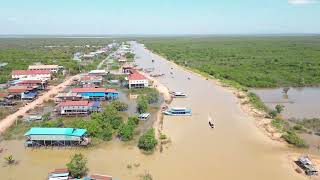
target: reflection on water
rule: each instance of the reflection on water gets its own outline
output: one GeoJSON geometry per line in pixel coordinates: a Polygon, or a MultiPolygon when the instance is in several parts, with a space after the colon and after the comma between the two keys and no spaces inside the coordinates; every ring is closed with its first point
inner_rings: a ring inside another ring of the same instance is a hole
{"type": "Polygon", "coordinates": [[[304,177],[295,173],[286,159],[287,153],[291,151],[287,146],[271,140],[255,127],[253,120],[242,112],[236,99],[231,92],[225,90],[214,83],[198,76],[182,70],[145,50],[141,45],[134,44],[134,50],[138,57],[137,63],[140,67],[155,68],[157,72],[165,73],[166,75],[158,78],[160,82],[168,86],[171,91],[182,91],[188,94],[188,98],[174,99],[171,106],[183,106],[192,108],[194,114],[190,117],[164,117],[164,132],[172,139],[172,144],[161,153],[157,152],[150,155],[142,154],[136,146],[136,142],[132,142],[133,146],[115,140],[101,145],[96,148],[84,149],[24,149],[22,141],[7,141],[0,143],[0,146],[9,149],[0,155],[1,160],[5,154],[13,153],[21,163],[15,167],[0,167],[1,179],[44,179],[48,172],[55,168],[63,167],[73,153],[82,152],[88,159],[90,171],[94,173],[109,174],[122,180],[139,180],[139,174],[149,171],[155,180],[191,180],[198,179],[209,180],[213,179],[224,180],[240,179],[245,180],[293,180],[304,179],[304,177]],[[208,113],[213,117],[217,127],[213,131],[208,125],[208,113]],[[139,167],[128,169],[127,164],[140,163],[139,167]],[[151,63],[153,58],[155,62],[151,63]]]}
{"type": "Polygon", "coordinates": [[[257,89],[251,90],[257,94],[268,107],[273,108],[278,104],[281,104],[285,106],[285,108],[282,114],[286,118],[307,118],[320,117],[320,113],[319,109],[320,103],[320,87],[306,87],[302,88],[290,88],[288,92],[286,93],[283,92],[283,88],[267,89],[257,89]]]}

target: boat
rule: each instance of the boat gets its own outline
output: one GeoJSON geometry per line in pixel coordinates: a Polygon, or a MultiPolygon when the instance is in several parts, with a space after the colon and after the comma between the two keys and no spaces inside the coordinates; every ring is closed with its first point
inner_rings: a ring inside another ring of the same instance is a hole
{"type": "Polygon", "coordinates": [[[166,110],[164,112],[165,115],[178,116],[191,116],[192,112],[192,110],[191,109],[176,107],[172,107],[174,108],[169,108],[166,110]]]}
{"type": "Polygon", "coordinates": [[[182,92],[171,92],[172,97],[175,98],[183,98],[188,96],[184,93],[182,92]]]}
{"type": "Polygon", "coordinates": [[[208,122],[210,127],[213,128],[215,127],[214,123],[210,115],[208,115],[208,122]]]}
{"type": "Polygon", "coordinates": [[[151,113],[144,113],[142,114],[141,114],[137,117],[141,120],[147,120],[149,118],[150,114],[151,113]]]}

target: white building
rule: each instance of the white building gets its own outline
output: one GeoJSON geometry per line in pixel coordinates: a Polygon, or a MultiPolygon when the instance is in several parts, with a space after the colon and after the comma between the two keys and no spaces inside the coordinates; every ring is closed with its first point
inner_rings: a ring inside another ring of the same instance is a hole
{"type": "Polygon", "coordinates": [[[51,78],[51,71],[49,70],[13,70],[11,75],[13,79],[22,79],[20,78],[27,79],[33,79],[46,80],[50,80],[51,78]]]}
{"type": "Polygon", "coordinates": [[[135,73],[129,74],[128,79],[128,84],[130,89],[133,88],[142,88],[147,87],[149,86],[149,82],[147,78],[141,74],[137,72],[133,72],[135,73]]]}
{"type": "Polygon", "coordinates": [[[29,65],[28,69],[31,70],[50,70],[52,72],[57,73],[61,67],[58,65],[29,65]]]}

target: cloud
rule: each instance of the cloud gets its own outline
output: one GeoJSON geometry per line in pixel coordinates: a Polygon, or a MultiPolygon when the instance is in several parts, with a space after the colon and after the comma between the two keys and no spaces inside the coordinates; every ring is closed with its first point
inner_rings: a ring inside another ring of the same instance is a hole
{"type": "Polygon", "coordinates": [[[316,0],[288,0],[289,5],[290,4],[297,5],[301,5],[312,4],[317,3],[320,1],[316,0]]]}

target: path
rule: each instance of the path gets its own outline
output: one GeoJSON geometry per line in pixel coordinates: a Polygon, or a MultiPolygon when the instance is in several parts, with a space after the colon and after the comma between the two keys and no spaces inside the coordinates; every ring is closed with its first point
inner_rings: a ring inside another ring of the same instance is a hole
{"type": "Polygon", "coordinates": [[[79,78],[79,75],[76,75],[69,78],[65,81],[62,83],[52,88],[47,92],[45,92],[41,97],[40,95],[37,99],[21,108],[19,110],[3,119],[0,122],[0,134],[1,134],[8,128],[15,123],[16,119],[20,116],[22,116],[26,115],[26,112],[32,109],[50,99],[50,97],[56,94],[61,90],[62,90],[69,84],[71,84],[72,80],[76,78],[79,78]]]}

